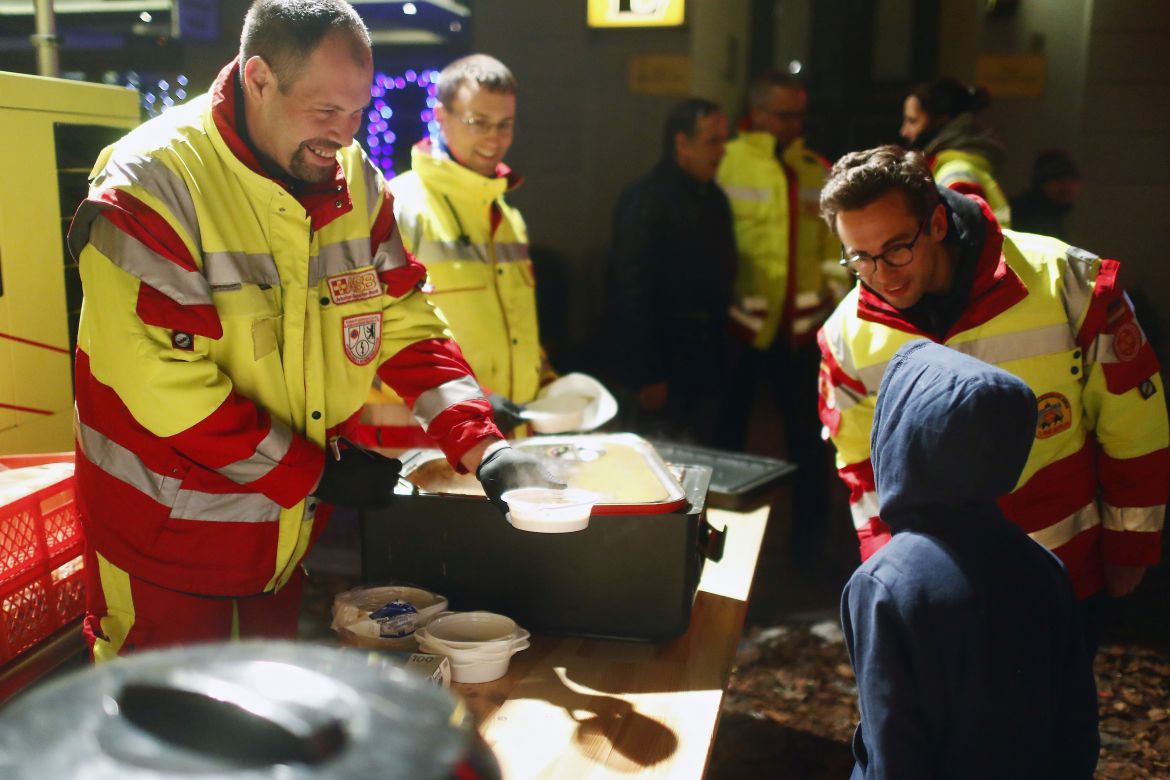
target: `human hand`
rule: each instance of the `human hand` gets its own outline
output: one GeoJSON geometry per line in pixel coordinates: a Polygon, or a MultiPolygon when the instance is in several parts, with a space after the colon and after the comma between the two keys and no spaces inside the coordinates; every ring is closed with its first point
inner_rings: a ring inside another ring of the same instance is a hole
{"type": "Polygon", "coordinates": [[[501,432],[507,434],[527,421],[521,416],[525,408],[502,395],[495,393],[488,393],[488,400],[491,405],[494,422],[501,432]]]}
{"type": "Polygon", "coordinates": [[[509,490],[526,487],[545,487],[563,489],[568,485],[552,476],[535,456],[516,450],[509,446],[504,446],[491,452],[478,467],[476,474],[488,498],[499,511],[506,516],[508,511],[507,503],[502,499],[502,495],[509,490]]]}
{"type": "Polygon", "coordinates": [[[1134,591],[1140,582],[1147,568],[1143,566],[1132,566],[1109,564],[1104,564],[1104,572],[1107,593],[1111,596],[1117,598],[1128,595],[1134,591]]]}
{"type": "Polygon", "coordinates": [[[336,459],[327,455],[323,472],[313,495],[323,501],[338,506],[345,506],[360,509],[383,509],[390,505],[402,466],[401,461],[387,457],[373,451],[351,446],[345,449],[336,450],[336,459]]]}

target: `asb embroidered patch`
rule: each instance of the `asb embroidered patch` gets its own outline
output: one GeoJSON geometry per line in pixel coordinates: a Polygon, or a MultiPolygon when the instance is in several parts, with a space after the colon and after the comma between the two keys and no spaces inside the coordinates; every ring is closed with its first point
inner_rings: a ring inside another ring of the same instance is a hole
{"type": "Polygon", "coordinates": [[[376,272],[372,268],[360,271],[336,275],[328,278],[329,293],[331,300],[334,304],[341,304],[373,298],[379,296],[382,292],[376,272]]]}
{"type": "Polygon", "coordinates": [[[1142,337],[1141,332],[1135,322],[1131,321],[1122,324],[1118,327],[1113,335],[1113,350],[1119,360],[1123,362],[1129,362],[1138,356],[1142,343],[1142,337]]]}
{"type": "Polygon", "coordinates": [[[344,318],[342,322],[343,344],[347,357],[355,364],[360,366],[370,363],[379,353],[381,340],[382,316],[379,312],[371,314],[354,315],[344,318]]]}
{"type": "Polygon", "coordinates": [[[1051,392],[1042,395],[1037,399],[1038,407],[1038,416],[1036,432],[1036,438],[1041,439],[1050,437],[1068,429],[1071,425],[1072,419],[1071,407],[1068,400],[1062,393],[1051,392]]]}

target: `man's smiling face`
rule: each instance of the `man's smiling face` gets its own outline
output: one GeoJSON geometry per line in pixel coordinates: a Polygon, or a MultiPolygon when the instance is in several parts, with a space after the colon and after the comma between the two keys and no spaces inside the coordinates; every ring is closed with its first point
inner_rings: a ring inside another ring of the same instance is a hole
{"type": "Polygon", "coordinates": [[[248,128],[254,143],[265,160],[296,179],[312,183],[328,182],[334,176],[337,151],[352,143],[370,99],[370,86],[373,74],[372,60],[367,51],[362,64],[356,60],[353,40],[343,33],[334,33],[325,37],[303,65],[295,72],[292,84],[281,91],[276,74],[258,57],[245,64],[246,89],[254,111],[249,112],[248,128]]]}
{"type": "Polygon", "coordinates": [[[911,262],[895,268],[880,260],[871,274],[861,277],[861,281],[896,309],[906,309],[917,303],[926,292],[941,293],[949,289],[952,278],[950,257],[942,243],[947,231],[946,209],[942,204],[937,205],[925,223],[911,210],[906,195],[894,188],[863,208],[839,212],[836,217],[837,231],[846,257],[861,254],[873,257],[884,253],[895,247],[914,243],[911,262]],[[921,225],[922,233],[914,241],[921,225]]]}

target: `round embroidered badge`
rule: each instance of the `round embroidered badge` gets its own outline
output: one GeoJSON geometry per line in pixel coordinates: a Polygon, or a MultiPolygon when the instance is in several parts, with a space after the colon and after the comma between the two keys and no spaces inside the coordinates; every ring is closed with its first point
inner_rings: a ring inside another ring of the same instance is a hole
{"type": "Polygon", "coordinates": [[[1136,358],[1142,343],[1141,331],[1135,323],[1131,321],[1119,326],[1113,335],[1113,350],[1119,360],[1123,362],[1128,362],[1136,358]]]}
{"type": "Polygon", "coordinates": [[[1036,438],[1041,439],[1047,438],[1066,430],[1071,426],[1072,418],[1071,406],[1068,400],[1062,393],[1050,392],[1037,397],[1038,409],[1038,417],[1036,431],[1036,438]]]}

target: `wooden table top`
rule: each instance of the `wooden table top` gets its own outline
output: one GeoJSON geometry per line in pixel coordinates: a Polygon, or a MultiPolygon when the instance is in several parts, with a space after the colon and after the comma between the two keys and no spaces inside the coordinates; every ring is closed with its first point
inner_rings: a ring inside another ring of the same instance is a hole
{"type": "Polygon", "coordinates": [[[625,778],[701,778],[704,773],[741,632],[768,512],[766,505],[748,513],[709,509],[708,520],[717,528],[726,526],[728,530],[723,560],[706,564],[694,604],[688,632],[672,641],[649,643],[534,636],[530,648],[513,656],[507,676],[485,684],[453,684],[451,689],[462,696],[475,717],[481,733],[499,760],[505,780],[625,778]]]}

